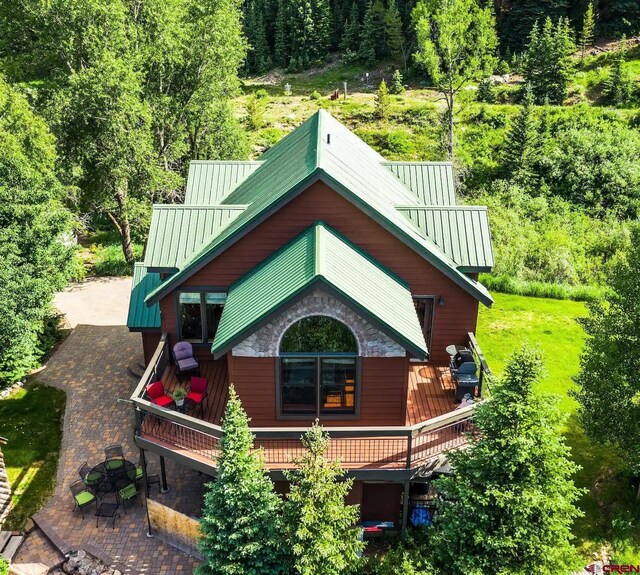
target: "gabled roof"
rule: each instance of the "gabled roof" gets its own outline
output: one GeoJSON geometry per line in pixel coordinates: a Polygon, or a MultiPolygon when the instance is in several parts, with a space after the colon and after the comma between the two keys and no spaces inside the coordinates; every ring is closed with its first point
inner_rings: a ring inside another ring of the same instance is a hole
{"type": "Polygon", "coordinates": [[[221,206],[173,205],[159,205],[154,205],[148,239],[145,251],[144,264],[150,271],[160,271],[173,272],[179,270],[179,264],[203,247],[203,243],[216,234],[246,209],[246,206],[228,205],[221,206]]]}
{"type": "Polygon", "coordinates": [[[462,288],[487,305],[493,301],[487,290],[479,283],[458,270],[455,262],[396,210],[395,205],[420,205],[418,198],[388,169],[382,165],[383,158],[323,110],[322,109],[261,156],[262,165],[225,198],[224,204],[249,204],[246,210],[231,222],[202,249],[196,252],[180,266],[180,270],[168,279],[148,296],[147,304],[155,302],[208,263],[238,239],[253,229],[283,205],[315,181],[322,180],[423,257],[462,288]]]}
{"type": "Polygon", "coordinates": [[[221,203],[224,198],[261,165],[260,161],[249,162],[245,161],[190,161],[184,204],[201,205],[215,205],[221,203]]]}
{"type": "Polygon", "coordinates": [[[461,271],[470,272],[489,272],[493,266],[494,262],[487,209],[483,206],[445,206],[432,207],[398,206],[397,210],[410,220],[413,224],[436,243],[443,251],[451,256],[461,271]]]}
{"type": "Polygon", "coordinates": [[[329,292],[419,358],[426,358],[427,350],[423,334],[416,315],[411,293],[407,284],[323,222],[317,222],[238,280],[230,287],[211,351],[218,358],[258,329],[284,306],[297,300],[314,287],[319,286],[329,292]]]}
{"type": "Polygon", "coordinates": [[[141,331],[158,330],[161,326],[161,322],[159,306],[157,303],[149,307],[145,303],[145,298],[149,292],[159,285],[160,279],[158,273],[148,273],[143,263],[135,263],[132,284],[132,288],[129,305],[127,324],[130,331],[141,331]]]}
{"type": "Polygon", "coordinates": [[[385,166],[397,176],[415,195],[424,206],[454,206],[456,202],[453,166],[451,162],[382,162],[385,166]]]}

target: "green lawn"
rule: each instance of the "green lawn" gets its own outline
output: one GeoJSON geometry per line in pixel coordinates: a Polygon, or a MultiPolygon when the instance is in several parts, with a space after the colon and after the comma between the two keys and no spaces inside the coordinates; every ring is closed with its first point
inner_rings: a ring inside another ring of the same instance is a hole
{"type": "Polygon", "coordinates": [[[29,517],[38,511],[51,495],[55,484],[56,471],[62,436],[62,425],[66,400],[65,392],[55,388],[37,385],[30,385],[0,402],[0,435],[8,439],[8,444],[2,447],[13,494],[13,507],[5,523],[5,529],[21,529],[29,517]]]}
{"type": "Polygon", "coordinates": [[[568,416],[565,432],[573,457],[582,468],[576,477],[576,484],[589,490],[579,504],[585,515],[576,524],[574,531],[579,546],[586,556],[606,545],[611,545],[616,561],[640,562],[640,535],[636,527],[640,518],[640,506],[637,502],[627,477],[617,471],[620,466],[614,455],[606,448],[592,445],[576,418],[577,402],[567,393],[576,386],[572,380],[579,367],[579,358],[585,335],[576,319],[587,314],[585,305],[579,302],[534,298],[494,293],[495,302],[492,308],[480,310],[477,338],[491,369],[499,376],[509,356],[525,342],[539,349],[543,355],[546,373],[540,384],[541,391],[559,396],[559,406],[568,416]]]}

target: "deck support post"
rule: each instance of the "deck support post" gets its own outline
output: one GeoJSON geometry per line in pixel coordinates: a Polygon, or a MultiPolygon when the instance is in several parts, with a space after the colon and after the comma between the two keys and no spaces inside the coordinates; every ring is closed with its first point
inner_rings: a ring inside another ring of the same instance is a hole
{"type": "Polygon", "coordinates": [[[160,457],[159,455],[160,461],[161,478],[162,486],[161,491],[163,492],[167,492],[168,490],[165,461],[164,456],[161,455],[160,457]]]}
{"type": "Polygon", "coordinates": [[[410,485],[410,481],[404,481],[403,501],[402,520],[401,528],[401,532],[404,536],[408,523],[409,501],[410,485]]]}
{"type": "Polygon", "coordinates": [[[147,473],[147,468],[145,450],[140,447],[140,464],[142,469],[144,486],[145,497],[148,498],[150,494],[149,489],[147,473]]]}

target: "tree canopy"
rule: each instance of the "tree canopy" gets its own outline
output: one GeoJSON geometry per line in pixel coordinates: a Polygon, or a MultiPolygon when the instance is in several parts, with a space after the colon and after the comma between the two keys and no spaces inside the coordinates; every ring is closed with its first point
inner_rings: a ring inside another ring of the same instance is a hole
{"type": "Polygon", "coordinates": [[[581,492],[571,479],[578,467],[569,459],[569,450],[559,430],[562,419],[553,399],[538,394],[534,389],[541,370],[540,359],[534,351],[524,348],[510,358],[501,381],[492,387],[491,400],[478,406],[474,422],[476,428],[467,449],[452,452],[448,455],[455,474],[435,482],[444,502],[437,516],[435,534],[433,538],[433,556],[445,573],[468,573],[473,575],[528,574],[557,575],[569,572],[575,566],[576,552],[572,545],[570,529],[574,520],[579,514],[575,504],[581,492]]]}

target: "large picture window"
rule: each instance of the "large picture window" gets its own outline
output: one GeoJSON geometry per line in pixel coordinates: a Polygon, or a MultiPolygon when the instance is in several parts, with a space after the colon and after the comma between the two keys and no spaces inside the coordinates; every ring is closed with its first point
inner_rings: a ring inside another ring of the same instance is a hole
{"type": "Polygon", "coordinates": [[[359,363],[357,341],[347,326],[332,318],[321,316],[314,316],[301,320],[290,327],[283,337],[280,348],[279,377],[279,413],[283,416],[354,416],[357,412],[357,394],[359,383],[359,363]]]}
{"type": "Polygon", "coordinates": [[[213,341],[221,316],[227,293],[217,292],[181,292],[178,297],[178,314],[180,333],[180,338],[194,343],[205,343],[213,341]]]}

